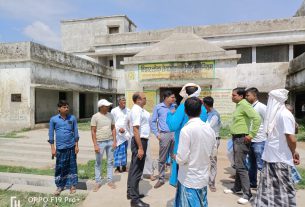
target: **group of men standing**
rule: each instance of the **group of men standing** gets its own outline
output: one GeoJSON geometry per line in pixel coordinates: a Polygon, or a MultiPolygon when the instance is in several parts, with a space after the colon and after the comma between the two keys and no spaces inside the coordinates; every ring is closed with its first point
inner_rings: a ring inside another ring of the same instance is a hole
{"type": "MultiPolygon", "coordinates": [[[[96,184],[93,191],[97,192],[101,185],[101,164],[104,151],[106,151],[107,159],[107,183],[110,188],[116,188],[113,178],[113,166],[118,173],[128,171],[127,192],[127,199],[131,200],[131,207],[146,207],[150,205],[140,199],[145,196],[139,193],[139,184],[144,170],[149,137],[152,132],[159,141],[158,181],[153,188],[160,188],[165,182],[165,171],[167,160],[171,161],[171,172],[169,183],[177,188],[174,206],[207,206],[207,186],[212,193],[216,191],[215,180],[217,169],[217,152],[220,142],[220,133],[221,123],[220,114],[213,108],[214,100],[209,96],[202,100],[198,99],[201,90],[198,85],[192,83],[184,85],[179,95],[184,97],[178,108],[175,108],[175,95],[170,91],[164,92],[162,102],[154,107],[152,117],[144,108],[146,101],[145,93],[140,92],[134,93],[132,97],[134,104],[130,111],[126,106],[126,98],[119,98],[119,106],[109,111],[109,107],[113,104],[104,99],[98,102],[98,112],[91,117],[91,134],[96,156],[95,169],[95,178],[96,184]],[[130,166],[127,170],[127,154],[128,142],[132,151],[130,166]]],[[[295,191],[289,174],[291,166],[299,163],[299,154],[295,151],[296,143],[294,135],[295,123],[293,115],[285,108],[288,93],[285,89],[271,91],[269,94],[268,107],[258,101],[258,90],[254,88],[237,88],[232,90],[232,100],[236,105],[236,109],[233,114],[233,121],[231,128],[234,152],[234,165],[236,172],[234,187],[230,189],[225,189],[224,193],[238,193],[242,191],[242,196],[237,202],[241,204],[247,204],[252,197],[251,188],[257,188],[257,170],[261,171],[261,178],[257,196],[254,201],[254,206],[275,206],[279,203],[289,204],[282,206],[295,206],[295,191]],[[245,163],[247,158],[249,162],[249,168],[245,163]],[[283,200],[285,194],[290,195],[283,200]]],[[[74,194],[77,181],[77,174],[76,155],[78,151],[78,137],[77,123],[75,117],[68,114],[68,102],[60,101],[58,105],[59,114],[51,118],[50,122],[49,141],[51,145],[52,156],[56,156],[56,170],[55,177],[57,188],[55,194],[59,195],[64,188],[70,188],[70,192],[74,194]],[[56,150],[54,146],[54,129],[56,133],[56,150]]]]}
{"type": "Polygon", "coordinates": [[[294,185],[292,177],[292,168],[299,163],[299,155],[296,151],[296,146],[295,129],[296,125],[295,120],[291,112],[285,107],[285,102],[288,98],[288,91],[285,89],[279,89],[271,91],[269,95],[267,107],[258,101],[258,90],[255,88],[250,88],[246,90],[243,88],[235,88],[232,92],[232,100],[236,105],[236,109],[233,114],[233,122],[231,128],[233,142],[234,160],[234,164],[236,171],[235,182],[233,188],[224,190],[225,194],[234,193],[238,194],[242,192],[242,196],[237,202],[240,204],[245,204],[249,202],[252,196],[251,188],[257,188],[257,194],[253,201],[252,205],[257,207],[296,206],[296,199],[294,185]],[[257,170],[260,170],[260,179],[259,186],[257,186],[257,170]],[[247,158],[250,165],[247,165],[247,158]]]}

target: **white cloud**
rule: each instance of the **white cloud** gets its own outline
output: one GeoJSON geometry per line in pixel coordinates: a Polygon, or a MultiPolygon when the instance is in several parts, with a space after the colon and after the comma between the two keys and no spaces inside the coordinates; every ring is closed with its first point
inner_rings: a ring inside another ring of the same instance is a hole
{"type": "Polygon", "coordinates": [[[38,42],[46,45],[53,48],[60,49],[60,35],[53,31],[48,25],[44,23],[39,21],[36,21],[24,28],[23,33],[28,37],[35,42],[38,42]]]}
{"type": "Polygon", "coordinates": [[[1,15],[5,15],[11,18],[15,18],[20,20],[35,21],[54,22],[58,22],[65,14],[69,13],[72,9],[72,3],[69,3],[69,0],[13,0],[0,0],[0,11],[1,15]]]}

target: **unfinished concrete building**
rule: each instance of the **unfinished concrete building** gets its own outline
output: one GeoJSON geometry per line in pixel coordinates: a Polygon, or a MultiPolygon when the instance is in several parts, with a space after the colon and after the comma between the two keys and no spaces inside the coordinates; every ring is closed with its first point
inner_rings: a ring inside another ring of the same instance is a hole
{"type": "Polygon", "coordinates": [[[285,87],[287,74],[290,61],[305,52],[305,17],[301,16],[282,19],[273,19],[269,20],[204,26],[182,27],[160,30],[136,32],[129,27],[136,28],[134,24],[127,16],[102,17],[62,21],[61,25],[63,50],[80,56],[89,58],[113,68],[118,79],[118,93],[127,95],[129,107],[131,103],[130,95],[135,91],[140,90],[146,92],[149,99],[150,105],[146,107],[151,110],[153,105],[161,101],[162,90],[170,89],[178,93],[184,83],[191,82],[198,83],[204,89],[202,96],[209,94],[216,97],[216,106],[227,121],[234,106],[230,100],[231,90],[236,87],[257,87],[262,93],[260,98],[263,102],[267,102],[267,94],[270,90],[285,87]],[[82,34],[87,34],[86,38],[81,39],[82,34]],[[113,32],[112,27],[118,28],[113,32]]]}
{"type": "Polygon", "coordinates": [[[66,99],[70,104],[70,111],[78,118],[87,118],[91,117],[93,113],[97,111],[97,100],[102,97],[110,99],[115,99],[116,91],[116,84],[117,80],[113,78],[112,69],[66,53],[51,49],[36,43],[28,42],[21,42],[19,43],[1,43],[0,46],[0,113],[0,132],[19,130],[25,128],[34,128],[36,124],[48,122],[51,116],[57,113],[57,103],[59,99],[66,99]]]}
{"type": "Polygon", "coordinates": [[[286,87],[291,93],[290,94],[290,100],[291,104],[295,107],[295,116],[300,119],[305,118],[305,53],[303,53],[303,54],[296,58],[291,61],[289,65],[286,87]]]}

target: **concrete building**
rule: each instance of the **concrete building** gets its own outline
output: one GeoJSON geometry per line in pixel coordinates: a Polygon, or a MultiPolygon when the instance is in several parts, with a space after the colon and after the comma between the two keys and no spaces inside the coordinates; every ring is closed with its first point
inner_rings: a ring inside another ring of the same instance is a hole
{"type": "Polygon", "coordinates": [[[210,94],[218,99],[217,106],[224,117],[228,116],[234,106],[231,102],[230,95],[232,89],[238,86],[243,87],[257,87],[262,93],[260,98],[263,102],[267,102],[267,93],[272,89],[285,87],[290,61],[305,52],[305,17],[300,16],[283,19],[275,19],[259,21],[216,25],[181,27],[159,30],[137,32],[127,29],[123,22],[135,25],[125,16],[116,16],[112,17],[100,17],[88,19],[61,21],[63,50],[76,55],[93,59],[97,62],[114,68],[118,82],[118,93],[126,95],[131,106],[130,94],[137,90],[145,91],[150,100],[149,110],[156,103],[160,102],[162,91],[168,88],[178,93],[184,83],[191,82],[198,83],[206,91],[203,95],[210,94]],[[91,32],[92,24],[99,24],[101,28],[106,28],[110,25],[118,27],[117,33],[111,33],[110,30],[102,29],[91,32]],[[82,33],[87,33],[86,40],[78,41],[82,33]]]}
{"type": "Polygon", "coordinates": [[[59,51],[31,42],[21,42],[19,43],[1,43],[0,46],[0,113],[0,132],[4,132],[26,128],[34,128],[36,124],[41,123],[48,122],[51,116],[57,113],[57,103],[59,99],[66,99],[70,104],[71,112],[78,118],[89,118],[97,109],[97,100],[102,97],[115,100],[117,80],[113,78],[113,71],[111,68],[59,51]]]}
{"type": "Polygon", "coordinates": [[[286,87],[290,92],[290,102],[294,107],[295,105],[295,116],[300,119],[305,117],[305,53],[303,53],[303,54],[296,58],[291,61],[289,65],[286,87]]]}
{"type": "Polygon", "coordinates": [[[153,106],[161,101],[163,91],[169,89],[175,92],[179,103],[181,99],[178,94],[181,88],[185,83],[192,82],[199,84],[202,88],[201,97],[211,94],[215,99],[215,106],[221,114],[224,123],[228,124],[235,105],[231,102],[231,90],[236,87],[256,87],[262,92],[260,100],[266,102],[268,92],[273,89],[286,87],[291,90],[293,95],[290,102],[295,103],[298,117],[302,115],[301,108],[305,90],[304,75],[305,30],[304,3],[294,17],[289,18],[215,25],[180,27],[158,30],[137,32],[135,24],[125,15],[108,16],[83,19],[65,20],[61,22],[62,44],[63,52],[51,49],[41,45],[30,42],[0,44],[0,85],[2,89],[0,93],[0,132],[34,127],[37,123],[45,123],[56,111],[56,104],[59,99],[66,99],[71,105],[71,112],[79,118],[88,118],[97,110],[96,103],[99,98],[106,98],[115,103],[117,96],[126,95],[129,108],[132,104],[131,95],[136,91],[144,91],[148,99],[147,110],[152,111],[153,106]]]}

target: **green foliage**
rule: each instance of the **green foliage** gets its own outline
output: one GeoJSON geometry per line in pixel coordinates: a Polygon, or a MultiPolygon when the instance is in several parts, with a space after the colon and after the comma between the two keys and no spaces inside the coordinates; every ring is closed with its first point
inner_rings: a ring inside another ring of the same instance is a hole
{"type": "Polygon", "coordinates": [[[91,130],[90,121],[79,121],[78,124],[78,129],[82,131],[90,131],[91,130]]]}
{"type": "MultiPolygon", "coordinates": [[[[84,164],[78,165],[78,172],[79,178],[84,179],[94,179],[94,174],[95,160],[91,160],[86,163],[88,164],[84,164]]],[[[107,160],[103,160],[102,163],[102,171],[103,175],[106,175],[107,167],[107,160]]]]}
{"type": "Polygon", "coordinates": [[[18,135],[18,133],[30,131],[32,129],[28,128],[24,128],[19,131],[14,131],[6,133],[0,134],[0,138],[22,138],[25,136],[21,135],[18,135]]]}
{"type": "MultiPolygon", "coordinates": [[[[45,175],[54,176],[54,169],[44,169],[28,168],[17,166],[12,166],[0,165],[0,172],[17,173],[32,174],[41,175],[45,175]]],[[[94,170],[95,160],[91,160],[84,164],[78,164],[78,175],[80,179],[93,179],[94,177],[94,170]]],[[[102,165],[102,171],[105,176],[107,167],[107,161],[105,160],[103,160],[102,165]]]]}
{"type": "Polygon", "coordinates": [[[296,189],[305,189],[305,169],[301,168],[297,168],[299,173],[300,173],[300,174],[302,178],[302,180],[298,183],[296,187],[298,188],[296,189]]]}
{"type": "Polygon", "coordinates": [[[298,134],[296,136],[298,141],[305,141],[305,121],[303,120],[296,120],[299,125],[298,134]]]}
{"type": "Polygon", "coordinates": [[[43,169],[27,168],[19,166],[12,166],[0,165],[0,172],[17,173],[31,174],[44,175],[50,175],[50,176],[54,175],[54,169],[43,169]]]}

